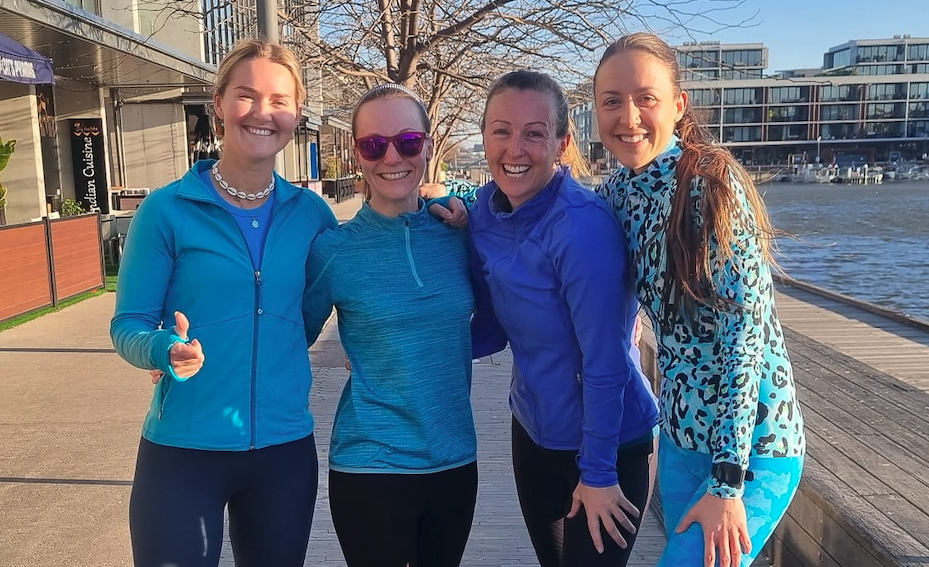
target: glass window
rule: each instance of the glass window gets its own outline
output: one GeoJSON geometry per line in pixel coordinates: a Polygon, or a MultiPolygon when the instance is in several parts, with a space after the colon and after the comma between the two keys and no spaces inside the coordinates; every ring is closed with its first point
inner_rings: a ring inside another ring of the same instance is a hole
{"type": "Polygon", "coordinates": [[[904,103],[879,103],[877,104],[868,104],[866,107],[866,119],[878,119],[901,118],[905,117],[905,107],[904,103]]]}
{"type": "Polygon", "coordinates": [[[747,108],[733,108],[725,109],[724,116],[724,123],[729,124],[761,123],[762,112],[762,108],[758,107],[751,107],[747,108]]]}
{"type": "Polygon", "coordinates": [[[909,116],[911,118],[929,118],[929,102],[920,102],[916,103],[910,103],[909,116]]]}
{"type": "Polygon", "coordinates": [[[807,102],[809,99],[809,93],[810,87],[806,86],[792,86],[790,87],[772,87],[769,92],[769,102],[776,104],[786,103],[807,102]]]}
{"type": "Polygon", "coordinates": [[[827,85],[820,88],[820,100],[823,102],[846,101],[856,101],[860,99],[860,90],[858,85],[827,85]]]}
{"type": "Polygon", "coordinates": [[[911,61],[929,61],[929,44],[921,44],[919,45],[910,45],[908,51],[908,59],[911,61]]]}
{"type": "Polygon", "coordinates": [[[689,103],[694,107],[718,105],[720,104],[720,97],[718,89],[693,89],[687,91],[689,103]]]}
{"type": "Polygon", "coordinates": [[[768,141],[783,141],[808,139],[808,129],[806,125],[776,125],[769,128],[768,137],[768,141]]]}
{"type": "Polygon", "coordinates": [[[903,136],[904,130],[904,122],[869,122],[865,124],[864,132],[866,137],[899,137],[903,136]]]}
{"type": "Polygon", "coordinates": [[[809,106],[783,106],[781,107],[769,107],[768,114],[769,121],[776,122],[788,122],[807,121],[809,114],[809,106]]]}
{"type": "Polygon", "coordinates": [[[762,50],[756,50],[730,50],[722,52],[722,61],[723,65],[734,67],[747,66],[762,66],[762,50]]]}
{"type": "Polygon", "coordinates": [[[834,53],[830,55],[831,61],[831,65],[829,65],[829,68],[840,68],[849,66],[851,62],[850,49],[844,49],[834,53]]]}
{"type": "Polygon", "coordinates": [[[867,100],[901,100],[906,98],[906,85],[901,83],[895,84],[873,84],[868,86],[867,95],[867,100]]]}
{"type": "Polygon", "coordinates": [[[824,140],[843,139],[851,139],[856,138],[857,127],[855,123],[837,124],[824,124],[822,127],[822,136],[824,140]]]}
{"type": "Polygon", "coordinates": [[[734,89],[724,89],[724,100],[726,105],[735,105],[758,104],[762,102],[762,88],[736,88],[734,89]]]}
{"type": "Polygon", "coordinates": [[[820,117],[822,121],[846,121],[858,119],[859,105],[855,104],[846,104],[844,105],[822,105],[820,112],[820,117]]]}
{"type": "Polygon", "coordinates": [[[913,64],[909,66],[910,70],[910,73],[915,74],[924,74],[929,73],[929,64],[925,63],[921,63],[917,64],[913,64]]]}
{"type": "Polygon", "coordinates": [[[910,121],[907,130],[907,135],[911,137],[929,137],[929,121],[910,121]]]}
{"type": "Polygon", "coordinates": [[[761,126],[741,126],[739,127],[728,127],[723,129],[724,142],[754,142],[761,141],[761,126]]]}
{"type": "Polygon", "coordinates": [[[857,74],[865,76],[902,74],[902,69],[900,65],[861,65],[856,68],[857,74]]]}

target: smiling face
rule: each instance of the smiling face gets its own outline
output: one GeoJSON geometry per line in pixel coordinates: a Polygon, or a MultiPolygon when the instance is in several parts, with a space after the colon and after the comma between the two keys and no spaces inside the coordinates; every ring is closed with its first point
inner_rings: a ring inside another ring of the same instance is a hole
{"type": "Polygon", "coordinates": [[[569,135],[559,139],[556,132],[554,104],[551,94],[536,91],[507,88],[493,95],[487,104],[484,117],[483,141],[485,154],[492,177],[515,209],[537,195],[553,177],[555,164],[563,153],[569,141],[569,135]]]}
{"type": "Polygon", "coordinates": [[[666,149],[674,133],[676,125],[683,115],[687,102],[687,95],[674,84],[670,70],[659,58],[640,50],[627,50],[618,53],[603,61],[595,78],[595,101],[600,137],[605,147],[625,166],[639,174],[659,155],[666,149]]]}
{"type": "MultiPolygon", "coordinates": [[[[355,148],[354,155],[371,192],[369,204],[374,210],[386,216],[395,216],[418,209],[419,188],[425,173],[426,163],[432,156],[433,144],[431,139],[426,139],[420,154],[411,158],[398,152],[395,142],[388,143],[384,156],[376,160],[366,160],[355,148]]],[[[424,132],[428,129],[422,118],[422,113],[418,102],[406,97],[391,97],[371,100],[363,103],[356,111],[353,123],[355,139],[373,136],[388,138],[407,132],[424,132]]]]}
{"type": "Polygon", "coordinates": [[[294,77],[286,67],[263,58],[240,60],[232,71],[228,82],[222,92],[214,95],[215,112],[223,122],[223,156],[242,163],[273,162],[277,153],[286,146],[293,137],[298,115],[297,91],[294,77]]]}

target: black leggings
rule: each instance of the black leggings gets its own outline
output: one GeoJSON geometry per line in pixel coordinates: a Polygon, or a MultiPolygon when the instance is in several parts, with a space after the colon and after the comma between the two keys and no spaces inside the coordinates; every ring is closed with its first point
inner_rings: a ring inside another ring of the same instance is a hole
{"type": "MultiPolygon", "coordinates": [[[[590,535],[584,508],[572,519],[566,518],[572,504],[572,496],[581,476],[576,461],[578,451],[550,450],[536,444],[514,417],[512,421],[512,451],[517,491],[523,516],[541,567],[624,567],[628,561],[636,536],[618,526],[628,545],[625,549],[619,547],[602,526],[600,531],[604,549],[602,554],[597,553],[590,535]]],[[[649,490],[649,456],[654,449],[651,441],[620,450],[617,455],[617,469],[623,494],[640,510],[639,518],[630,518],[638,531],[649,490]]]]}
{"type": "Polygon", "coordinates": [[[250,451],[214,451],[187,449],[160,445],[141,439],[129,509],[133,556],[135,567],[217,567],[223,539],[224,507],[228,506],[230,539],[236,567],[303,567],[305,559],[315,504],[318,479],[318,464],[314,437],[310,435],[297,441],[250,451]]]}
{"type": "Polygon", "coordinates": [[[472,463],[452,470],[426,474],[343,473],[330,470],[329,477],[330,506],[334,524],[348,567],[454,567],[459,565],[470,533],[477,493],[477,463],[472,463]]]}

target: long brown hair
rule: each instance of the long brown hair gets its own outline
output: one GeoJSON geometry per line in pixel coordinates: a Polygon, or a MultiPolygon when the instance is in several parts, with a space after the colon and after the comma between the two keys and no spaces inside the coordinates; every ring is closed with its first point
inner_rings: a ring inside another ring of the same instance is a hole
{"type": "MultiPolygon", "coordinates": [[[[772,254],[772,238],[776,233],[770,221],[764,204],[750,176],[727,149],[716,145],[688,105],[675,127],[683,149],[676,168],[677,188],[673,194],[667,229],[667,270],[670,281],[663,291],[663,303],[668,322],[681,312],[695,316],[697,303],[718,308],[733,303],[717,294],[712,278],[713,268],[710,264],[710,243],[713,238],[717,239],[719,252],[726,261],[734,257],[734,248],[745,246],[742,241],[747,234],[757,239],[764,260],[776,267],[772,254]],[[733,179],[744,189],[748,207],[743,207],[733,187],[733,179]],[[698,177],[704,181],[703,189],[694,199],[691,195],[691,183],[698,177]]],[[[624,36],[609,46],[600,60],[597,71],[613,56],[626,51],[639,51],[653,56],[667,68],[677,95],[682,92],[680,71],[675,51],[665,42],[654,34],[639,32],[624,36]]]]}

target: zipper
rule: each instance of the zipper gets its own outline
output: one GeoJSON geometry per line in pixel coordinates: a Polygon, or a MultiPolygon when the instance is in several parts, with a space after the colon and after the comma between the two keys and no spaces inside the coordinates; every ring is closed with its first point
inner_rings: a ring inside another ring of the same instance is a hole
{"type": "Polygon", "coordinates": [[[413,277],[420,288],[425,286],[418,275],[414,261],[411,248],[410,221],[406,218],[404,227],[405,229],[405,238],[406,250],[413,277]]]}
{"type": "Polygon", "coordinates": [[[255,449],[256,445],[257,429],[256,421],[257,417],[257,367],[259,324],[259,318],[264,313],[260,305],[260,297],[261,275],[260,269],[254,272],[255,280],[255,312],[254,319],[253,342],[250,395],[250,449],[255,449]]]}
{"type": "Polygon", "coordinates": [[[161,420],[163,416],[164,409],[170,386],[170,381],[174,379],[167,373],[162,375],[160,383],[160,389],[161,397],[158,414],[158,419],[161,420]]]}

